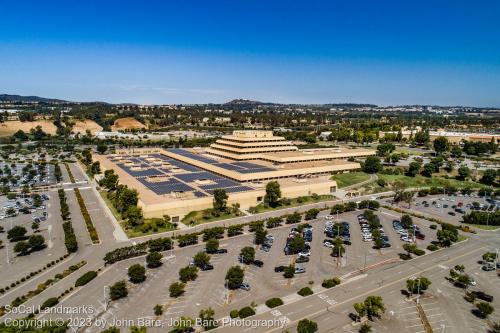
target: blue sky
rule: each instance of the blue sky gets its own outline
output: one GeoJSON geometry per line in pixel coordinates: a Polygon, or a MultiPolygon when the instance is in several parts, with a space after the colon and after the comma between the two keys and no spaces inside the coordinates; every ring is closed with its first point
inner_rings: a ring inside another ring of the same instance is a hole
{"type": "Polygon", "coordinates": [[[271,102],[312,103],[358,102],[383,105],[404,104],[420,104],[500,106],[500,1],[423,0],[419,1],[336,1],[251,0],[213,1],[10,1],[0,0],[0,93],[35,95],[73,100],[148,103],[187,103],[224,102],[234,98],[245,98],[271,102]]]}

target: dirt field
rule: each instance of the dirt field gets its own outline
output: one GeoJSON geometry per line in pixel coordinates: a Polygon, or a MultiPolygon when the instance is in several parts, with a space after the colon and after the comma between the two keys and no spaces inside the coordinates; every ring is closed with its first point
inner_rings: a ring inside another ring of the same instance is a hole
{"type": "Polygon", "coordinates": [[[74,126],[73,127],[73,133],[77,134],[75,133],[85,134],[87,129],[90,130],[91,134],[93,135],[98,132],[102,131],[102,127],[92,120],[87,119],[83,121],[76,121],[74,126]]]}
{"type": "Polygon", "coordinates": [[[113,132],[114,131],[124,130],[131,129],[139,129],[146,128],[146,126],[135,119],[130,117],[126,117],[128,118],[120,118],[116,120],[115,121],[113,126],[111,127],[113,132]]]}
{"type": "Polygon", "coordinates": [[[45,133],[52,134],[56,134],[56,128],[52,121],[46,120],[39,120],[37,121],[29,122],[11,121],[7,121],[3,123],[0,123],[0,136],[9,136],[15,134],[19,130],[23,130],[24,132],[29,133],[31,129],[36,127],[40,125],[45,133]]]}

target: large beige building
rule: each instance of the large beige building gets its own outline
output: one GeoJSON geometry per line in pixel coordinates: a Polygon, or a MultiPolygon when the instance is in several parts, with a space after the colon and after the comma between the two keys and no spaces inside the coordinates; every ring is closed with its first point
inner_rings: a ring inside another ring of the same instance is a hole
{"type": "Polygon", "coordinates": [[[346,161],[350,157],[364,157],[376,154],[374,150],[360,149],[313,149],[301,150],[282,137],[273,135],[272,131],[234,131],[232,135],[223,136],[208,148],[175,149],[157,149],[145,148],[129,150],[119,150],[113,155],[96,155],[103,169],[114,169],[120,177],[120,182],[138,190],[140,199],[139,204],[143,209],[145,217],[159,217],[166,214],[171,216],[174,221],[179,221],[191,211],[211,208],[214,189],[224,188],[229,195],[228,204],[237,203],[244,209],[257,205],[264,199],[266,185],[271,179],[280,182],[282,196],[290,198],[318,194],[330,194],[336,191],[336,182],[330,179],[332,173],[360,169],[359,163],[346,161]]]}

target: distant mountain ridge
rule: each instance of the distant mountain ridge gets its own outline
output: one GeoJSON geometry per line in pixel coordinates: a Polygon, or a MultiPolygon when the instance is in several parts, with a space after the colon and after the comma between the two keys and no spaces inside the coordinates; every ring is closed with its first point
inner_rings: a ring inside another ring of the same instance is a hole
{"type": "Polygon", "coordinates": [[[16,95],[4,94],[0,94],[0,101],[3,102],[26,102],[31,103],[35,102],[42,103],[70,103],[69,101],[61,100],[60,99],[46,98],[35,96],[26,96],[16,95]]]}

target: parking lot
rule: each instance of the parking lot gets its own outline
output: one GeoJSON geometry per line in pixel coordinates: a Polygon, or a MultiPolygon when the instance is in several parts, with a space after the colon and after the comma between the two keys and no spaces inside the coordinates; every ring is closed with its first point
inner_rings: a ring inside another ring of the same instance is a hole
{"type": "Polygon", "coordinates": [[[54,200],[58,200],[56,192],[47,192],[40,195],[44,199],[39,207],[32,206],[33,202],[29,197],[9,200],[5,197],[0,197],[0,224],[3,228],[4,232],[0,234],[0,239],[3,243],[3,248],[0,249],[0,278],[2,281],[2,287],[25,276],[30,272],[39,269],[49,262],[58,258],[66,253],[64,245],[64,241],[62,233],[62,226],[55,221],[54,216],[59,216],[58,206],[53,204],[54,200]],[[35,234],[44,236],[46,247],[39,251],[35,251],[23,256],[18,255],[14,250],[16,242],[10,242],[7,238],[7,234],[9,230],[17,226],[23,227],[27,230],[26,237],[35,234]],[[33,229],[33,225],[37,225],[39,229],[33,229]]]}
{"type": "MultiPolygon", "coordinates": [[[[446,222],[456,224],[456,225],[461,223],[463,215],[468,213],[473,209],[475,204],[480,210],[485,210],[492,205],[492,201],[487,201],[487,198],[474,194],[468,195],[458,194],[456,195],[435,195],[423,197],[415,197],[410,210],[418,213],[427,215],[446,222]]],[[[404,209],[408,209],[408,205],[401,203],[400,206],[404,209]]],[[[385,204],[392,204],[392,200],[386,200],[385,204]]]]}
{"type": "MultiPolygon", "coordinates": [[[[404,243],[393,229],[392,221],[400,217],[390,211],[382,210],[374,213],[379,216],[381,224],[386,231],[391,247],[374,250],[374,241],[363,242],[357,216],[363,211],[350,212],[339,215],[339,221],[349,224],[351,245],[344,245],[346,251],[341,258],[332,256],[332,249],[324,245],[324,239],[331,239],[324,234],[326,212],[322,212],[317,220],[309,221],[312,227],[312,237],[309,251],[308,262],[296,263],[300,256],[296,254],[285,254],[284,250],[291,231],[296,225],[287,225],[268,230],[275,240],[267,253],[254,244],[254,233],[249,233],[237,237],[220,239],[220,247],[227,249],[228,253],[212,255],[211,262],[215,270],[199,271],[197,280],[187,283],[185,295],[175,299],[169,296],[168,286],[178,280],[178,270],[188,265],[195,254],[205,248],[203,243],[185,248],[173,250],[174,258],[164,259],[164,263],[160,268],[147,270],[148,279],[140,285],[129,284],[129,297],[112,303],[112,308],[100,315],[134,319],[141,317],[153,316],[153,306],[161,303],[164,307],[163,319],[176,318],[182,316],[196,316],[200,310],[209,306],[215,310],[218,317],[228,314],[230,310],[242,308],[252,303],[262,304],[268,299],[274,297],[284,297],[301,298],[295,293],[300,289],[310,285],[318,287],[325,278],[346,276],[353,272],[371,268],[392,260],[398,260],[404,243]],[[225,275],[229,268],[236,265],[242,265],[245,273],[244,282],[250,286],[250,290],[228,290],[225,285],[225,275]],[[240,250],[247,245],[256,249],[255,259],[263,262],[263,267],[240,264],[239,259],[240,250]],[[277,266],[287,266],[295,263],[295,267],[303,267],[305,272],[295,274],[293,278],[285,278],[282,272],[274,271],[277,266]]],[[[144,258],[135,258],[112,266],[85,287],[85,293],[79,292],[64,302],[68,306],[85,304],[101,309],[105,287],[121,279],[127,279],[127,268],[134,263],[144,264],[144,258]]],[[[422,223],[422,231],[428,235],[420,247],[424,247],[432,238],[435,233],[422,223]]],[[[171,254],[168,250],[165,257],[171,254]]],[[[421,223],[416,219],[415,224],[421,223]]]]}

